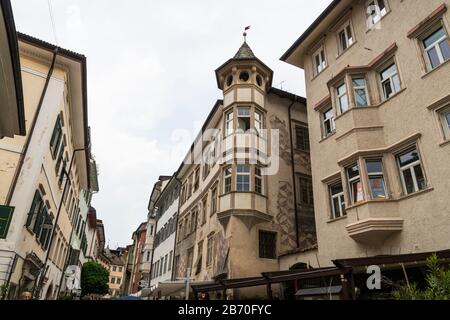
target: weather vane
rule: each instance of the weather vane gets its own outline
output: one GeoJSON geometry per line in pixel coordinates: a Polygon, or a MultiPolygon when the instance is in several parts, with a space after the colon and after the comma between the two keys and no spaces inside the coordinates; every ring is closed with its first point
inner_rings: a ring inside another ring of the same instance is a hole
{"type": "Polygon", "coordinates": [[[244,42],[246,42],[247,32],[251,27],[252,26],[248,26],[246,27],[245,27],[243,35],[244,39],[244,42]]]}

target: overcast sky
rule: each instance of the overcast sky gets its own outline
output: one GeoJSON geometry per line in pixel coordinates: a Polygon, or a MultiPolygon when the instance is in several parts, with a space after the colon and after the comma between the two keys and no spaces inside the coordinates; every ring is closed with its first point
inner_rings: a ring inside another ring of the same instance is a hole
{"type": "Polygon", "coordinates": [[[93,151],[99,166],[100,193],[94,196],[93,205],[97,210],[98,218],[104,221],[107,241],[111,247],[122,246],[131,243],[131,233],[146,219],[148,199],[154,183],[159,175],[171,175],[179,166],[193,139],[217,99],[223,98],[216,84],[214,70],[234,55],[243,42],[242,33],[245,26],[251,25],[247,41],[256,55],[274,71],[274,86],[279,88],[282,81],[283,89],[303,96],[305,91],[302,71],[278,60],[281,56],[325,8],[331,0],[234,0],[222,1],[202,0],[51,0],[56,32],[56,38],[53,32],[48,0],[12,0],[17,30],[88,56],[88,72],[89,124],[92,129],[93,151]]]}

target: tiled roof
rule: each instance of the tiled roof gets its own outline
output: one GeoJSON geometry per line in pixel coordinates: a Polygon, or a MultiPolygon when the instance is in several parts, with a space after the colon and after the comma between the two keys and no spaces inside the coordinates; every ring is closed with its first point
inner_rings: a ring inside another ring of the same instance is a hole
{"type": "Polygon", "coordinates": [[[244,42],[234,57],[234,59],[251,59],[256,58],[252,50],[246,42],[244,42]]]}

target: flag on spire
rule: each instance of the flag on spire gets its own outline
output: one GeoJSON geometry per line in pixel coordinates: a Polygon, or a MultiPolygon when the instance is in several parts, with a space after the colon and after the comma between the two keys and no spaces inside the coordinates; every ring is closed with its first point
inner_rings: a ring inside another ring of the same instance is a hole
{"type": "Polygon", "coordinates": [[[245,26],[245,31],[249,30],[251,27],[252,26],[247,26],[246,28],[245,26]]]}

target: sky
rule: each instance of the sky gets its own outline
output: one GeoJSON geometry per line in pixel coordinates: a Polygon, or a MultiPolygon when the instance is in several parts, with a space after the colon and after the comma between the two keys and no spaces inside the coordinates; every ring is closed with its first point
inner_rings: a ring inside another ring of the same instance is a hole
{"type": "Polygon", "coordinates": [[[141,222],[146,221],[148,201],[154,184],[160,175],[172,175],[178,168],[198,132],[217,99],[222,99],[222,93],[217,87],[214,71],[237,52],[243,41],[243,27],[251,26],[246,40],[255,54],[274,71],[273,86],[303,96],[305,91],[302,71],[279,60],[282,55],[329,4],[331,0],[230,0],[226,1],[194,0],[12,0],[17,30],[87,56],[89,121],[92,137],[92,150],[99,167],[100,192],[93,197],[92,206],[96,208],[98,217],[104,221],[107,242],[110,247],[123,246],[132,243],[131,236],[141,222]]]}

